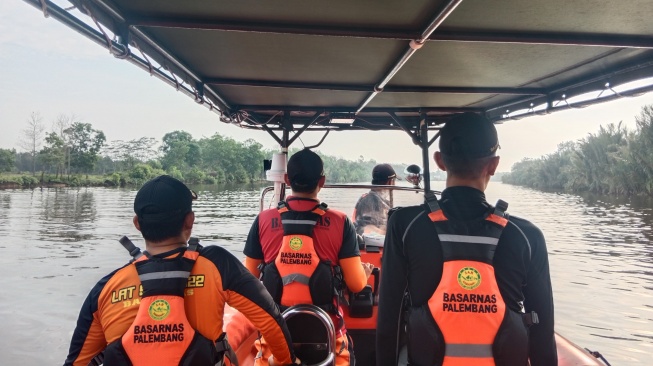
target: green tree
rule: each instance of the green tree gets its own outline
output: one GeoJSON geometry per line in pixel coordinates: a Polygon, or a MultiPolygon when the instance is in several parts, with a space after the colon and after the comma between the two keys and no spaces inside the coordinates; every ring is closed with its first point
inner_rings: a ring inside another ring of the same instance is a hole
{"type": "Polygon", "coordinates": [[[104,133],[99,130],[93,129],[90,123],[75,122],[64,132],[69,135],[70,147],[70,166],[78,172],[83,172],[88,173],[92,171],[99,157],[99,153],[103,146],[106,140],[104,133]]]}
{"type": "Polygon", "coordinates": [[[180,142],[184,142],[189,143],[193,141],[192,135],[188,132],[176,130],[172,132],[165,134],[162,139],[163,144],[162,144],[161,149],[165,154],[172,148],[174,143],[180,142]]]}
{"type": "Polygon", "coordinates": [[[162,158],[162,163],[163,167],[167,170],[172,167],[176,167],[183,170],[186,166],[186,159],[188,154],[190,150],[189,143],[184,141],[176,141],[170,143],[162,158]]]}
{"type": "Polygon", "coordinates": [[[592,133],[577,142],[569,142],[558,145],[558,151],[538,159],[526,159],[514,165],[510,174],[502,177],[504,182],[538,188],[562,190],[574,192],[586,191],[595,193],[616,195],[653,194],[653,106],[644,106],[640,115],[636,118],[637,130],[632,132],[627,130],[621,123],[600,126],[598,133],[592,133]]]}
{"type": "Polygon", "coordinates": [[[65,165],[67,149],[64,140],[55,132],[50,132],[45,139],[45,145],[39,153],[38,159],[44,166],[44,168],[49,168],[50,171],[55,170],[56,172],[55,176],[58,177],[63,168],[61,168],[65,165]]]}
{"type": "Polygon", "coordinates": [[[199,166],[202,160],[202,154],[200,145],[195,141],[193,140],[192,135],[184,131],[173,131],[163,136],[161,150],[163,153],[162,163],[165,169],[175,166],[183,171],[187,171],[190,168],[199,166]]]}
{"type": "Polygon", "coordinates": [[[15,161],[16,153],[15,149],[4,149],[0,148],[0,172],[8,172],[12,170],[15,165],[15,161]]]}

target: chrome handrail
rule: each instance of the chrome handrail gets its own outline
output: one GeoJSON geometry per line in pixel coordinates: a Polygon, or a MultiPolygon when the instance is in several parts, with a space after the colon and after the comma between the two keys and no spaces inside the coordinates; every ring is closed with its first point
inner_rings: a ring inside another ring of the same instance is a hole
{"type": "Polygon", "coordinates": [[[286,320],[296,315],[304,314],[313,316],[322,322],[327,331],[327,349],[330,351],[326,359],[321,362],[312,366],[322,366],[335,365],[336,345],[336,334],[335,327],[329,315],[322,309],[314,305],[306,304],[302,304],[298,305],[292,306],[282,313],[282,317],[286,320]]]}

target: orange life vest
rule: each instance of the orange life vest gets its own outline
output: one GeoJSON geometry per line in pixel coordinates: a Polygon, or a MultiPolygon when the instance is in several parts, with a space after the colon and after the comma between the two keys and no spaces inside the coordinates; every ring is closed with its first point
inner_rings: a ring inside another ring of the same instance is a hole
{"type": "Polygon", "coordinates": [[[221,364],[225,350],[228,346],[224,335],[214,342],[203,336],[190,325],[186,315],[184,303],[184,293],[190,273],[199,255],[196,243],[191,244],[188,249],[172,258],[161,258],[153,257],[146,252],[142,253],[128,239],[124,238],[120,241],[135,258],[133,261],[141,281],[141,298],[137,315],[126,333],[118,340],[109,344],[104,353],[104,366],[142,365],[181,366],[200,365],[211,366],[221,364]]]}
{"type": "Polygon", "coordinates": [[[439,206],[436,199],[427,200],[431,211],[428,216],[435,225],[443,253],[443,271],[441,280],[428,303],[430,313],[443,336],[445,348],[443,366],[461,366],[465,365],[484,366],[495,366],[493,346],[498,334],[510,327],[524,327],[520,317],[507,308],[499,290],[494,272],[493,259],[501,234],[508,222],[506,213],[507,203],[500,200],[493,212],[483,219],[473,222],[460,222],[448,220],[439,206]]]}
{"type": "Polygon", "coordinates": [[[334,297],[334,284],[338,283],[334,274],[339,268],[333,269],[330,262],[321,260],[315,249],[313,237],[313,231],[318,220],[326,213],[327,205],[323,203],[318,205],[309,211],[292,211],[285,202],[281,202],[278,207],[284,232],[281,247],[274,261],[265,265],[262,272],[262,279],[263,283],[274,299],[282,308],[300,304],[314,304],[332,313],[337,313],[337,297],[334,297]]]}

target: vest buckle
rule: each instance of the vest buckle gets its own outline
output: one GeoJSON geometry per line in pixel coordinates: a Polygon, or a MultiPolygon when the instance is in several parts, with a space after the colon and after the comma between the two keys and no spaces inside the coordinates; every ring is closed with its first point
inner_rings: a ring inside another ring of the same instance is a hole
{"type": "Polygon", "coordinates": [[[532,311],[531,312],[523,314],[522,315],[522,319],[526,327],[530,327],[533,325],[539,324],[539,318],[536,312],[532,311]]]}

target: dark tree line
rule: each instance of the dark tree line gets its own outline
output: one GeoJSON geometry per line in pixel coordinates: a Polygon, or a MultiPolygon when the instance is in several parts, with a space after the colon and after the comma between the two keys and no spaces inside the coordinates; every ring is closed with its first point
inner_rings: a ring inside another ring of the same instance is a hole
{"type": "Polygon", "coordinates": [[[537,159],[525,159],[513,165],[511,173],[503,175],[503,182],[535,188],[575,192],[590,192],[617,195],[653,195],[653,106],[645,106],[636,118],[636,130],[630,131],[619,123],[600,127],[598,132],[590,134],[585,138],[575,142],[566,142],[559,145],[556,152],[537,159]]]}

